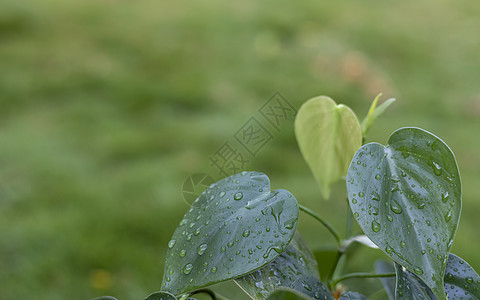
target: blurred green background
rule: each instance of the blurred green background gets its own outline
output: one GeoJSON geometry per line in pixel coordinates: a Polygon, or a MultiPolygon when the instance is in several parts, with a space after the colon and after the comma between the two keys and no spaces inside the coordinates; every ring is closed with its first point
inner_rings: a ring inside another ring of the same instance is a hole
{"type": "MultiPolygon", "coordinates": [[[[480,4],[475,1],[460,0],[390,1],[218,1],[42,0],[2,0],[0,4],[0,299],[85,299],[108,294],[124,299],[139,299],[160,288],[167,242],[188,207],[182,196],[183,181],[194,172],[206,172],[219,179],[208,158],[243,125],[278,90],[297,110],[308,98],[324,94],[350,106],[363,118],[372,99],[381,91],[385,97],[396,97],[397,101],[376,124],[366,140],[384,143],[392,131],[403,126],[419,126],[436,134],[448,143],[456,155],[463,181],[463,212],[453,250],[478,270],[480,266],[478,227],[480,180],[480,17],[480,4]]],[[[298,149],[293,132],[293,119],[289,119],[267,144],[244,169],[268,173],[273,187],[289,189],[300,202],[315,209],[343,232],[346,212],[344,183],[337,184],[329,201],[321,201],[318,188],[298,149]]],[[[311,248],[328,248],[333,239],[309,217],[302,214],[299,228],[311,248]]],[[[359,248],[348,270],[373,270],[372,261],[385,256],[377,251],[359,248]]],[[[363,283],[352,280],[347,283],[368,295],[363,283]]],[[[232,299],[245,299],[239,294],[232,299]]]]}

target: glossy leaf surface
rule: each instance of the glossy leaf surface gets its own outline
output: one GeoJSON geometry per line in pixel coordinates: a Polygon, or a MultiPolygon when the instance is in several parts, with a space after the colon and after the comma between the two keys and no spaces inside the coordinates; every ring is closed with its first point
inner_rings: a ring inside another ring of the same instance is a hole
{"type": "Polygon", "coordinates": [[[165,292],[159,291],[161,292],[156,292],[151,294],[144,299],[146,300],[177,300],[177,298],[173,295],[167,292],[165,292]]]}
{"type": "Polygon", "coordinates": [[[448,256],[458,224],[461,208],[461,183],[456,161],[452,152],[442,140],[424,130],[416,128],[402,128],[393,133],[385,147],[377,143],[372,143],[362,146],[355,155],[349,168],[347,179],[348,194],[352,212],[365,234],[389,256],[410,271],[414,272],[429,286],[440,299],[445,299],[443,292],[443,276],[448,256]]]}
{"type": "Polygon", "coordinates": [[[168,245],[169,249],[167,253],[162,289],[176,295],[230,279],[242,276],[271,262],[284,251],[294,235],[298,219],[298,204],[292,194],[285,190],[270,191],[270,183],[268,177],[264,174],[256,172],[243,172],[224,179],[210,186],[193,204],[180,223],[168,245]]]}
{"type": "Polygon", "coordinates": [[[332,295],[325,285],[321,282],[319,278],[317,262],[303,240],[298,232],[297,232],[290,244],[282,254],[266,266],[235,280],[252,298],[258,299],[266,299],[276,290],[281,287],[285,287],[290,288],[307,295],[315,299],[324,299],[324,295],[332,295]]]}
{"type": "Polygon", "coordinates": [[[323,198],[328,198],[330,193],[330,185],[345,176],[351,159],[356,151],[362,144],[362,135],[360,125],[354,113],[349,107],[342,105],[338,105],[329,97],[321,96],[309,100],[302,105],[297,114],[295,121],[295,133],[299,147],[303,156],[313,173],[320,186],[323,198]]]}
{"type": "MultiPolygon", "coordinates": [[[[448,299],[469,300],[480,300],[480,277],[470,265],[456,255],[450,254],[448,260],[444,278],[445,282],[444,291],[448,295],[448,299]]],[[[415,274],[403,269],[403,267],[396,263],[397,282],[396,293],[397,299],[406,299],[421,300],[425,299],[430,300],[436,300],[437,298],[432,292],[415,274]]]]}

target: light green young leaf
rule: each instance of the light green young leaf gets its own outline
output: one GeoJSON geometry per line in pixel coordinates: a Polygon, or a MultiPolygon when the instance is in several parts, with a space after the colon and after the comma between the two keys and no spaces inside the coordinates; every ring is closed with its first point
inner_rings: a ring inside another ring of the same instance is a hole
{"type": "Polygon", "coordinates": [[[169,245],[169,249],[167,253],[162,289],[171,293],[177,295],[223,281],[241,276],[260,268],[272,261],[285,250],[295,232],[299,211],[297,202],[291,193],[285,190],[270,191],[270,183],[268,177],[264,174],[256,172],[243,172],[224,179],[210,186],[192,205],[175,231],[169,245]]]}
{"type": "Polygon", "coordinates": [[[290,244],[284,252],[269,264],[262,268],[237,279],[236,282],[253,298],[260,300],[266,299],[280,287],[285,287],[293,289],[300,293],[307,295],[315,299],[323,299],[332,295],[324,284],[320,281],[318,271],[317,263],[315,259],[298,232],[297,232],[290,244]]]}
{"type": "Polygon", "coordinates": [[[360,125],[354,112],[348,107],[344,105],[338,105],[330,98],[325,96],[321,96],[309,100],[302,105],[297,114],[295,121],[295,133],[299,147],[303,156],[313,173],[320,186],[322,196],[327,199],[329,198],[331,184],[345,176],[349,163],[355,152],[362,145],[362,134],[360,125]]]}
{"type": "Polygon", "coordinates": [[[367,115],[361,123],[362,133],[364,137],[366,136],[371,126],[379,116],[383,114],[383,112],[397,99],[393,98],[390,98],[385,101],[377,107],[378,99],[382,96],[381,92],[374,100],[372,103],[367,115]]]}
{"type": "Polygon", "coordinates": [[[449,251],[450,251],[459,220],[461,208],[461,181],[454,155],[444,142],[432,134],[417,128],[402,128],[393,133],[385,147],[377,143],[372,143],[362,146],[355,155],[348,171],[347,186],[350,205],[355,217],[365,234],[389,256],[408,270],[417,274],[432,290],[439,299],[446,300],[443,288],[443,276],[449,251]]]}

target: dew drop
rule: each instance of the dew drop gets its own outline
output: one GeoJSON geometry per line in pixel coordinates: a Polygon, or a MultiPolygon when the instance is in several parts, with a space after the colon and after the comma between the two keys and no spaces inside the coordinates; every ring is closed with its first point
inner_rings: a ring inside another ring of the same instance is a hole
{"type": "Polygon", "coordinates": [[[179,254],[181,258],[182,257],[185,257],[186,253],[186,250],[184,249],[182,249],[179,254]]]}
{"type": "Polygon", "coordinates": [[[308,282],[302,281],[302,286],[306,289],[304,290],[311,291],[312,291],[312,287],[307,283],[308,282]]]}
{"type": "Polygon", "coordinates": [[[435,175],[438,176],[442,175],[442,170],[441,166],[437,163],[432,161],[432,167],[435,175]]]}
{"type": "Polygon", "coordinates": [[[393,253],[394,251],[394,249],[392,247],[388,246],[386,246],[385,251],[388,253],[393,253]]]}
{"type": "Polygon", "coordinates": [[[226,251],[226,247],[224,246],[223,246],[220,248],[221,252],[225,252],[226,251]]]}
{"type": "Polygon", "coordinates": [[[250,234],[250,230],[245,230],[243,233],[243,237],[248,237],[250,234]]]}
{"type": "Polygon", "coordinates": [[[469,277],[467,277],[466,280],[466,282],[470,284],[473,283],[473,278],[469,277]]]}
{"type": "Polygon", "coordinates": [[[449,196],[448,192],[443,193],[441,194],[442,198],[442,202],[445,203],[448,201],[449,196]]]}
{"type": "Polygon", "coordinates": [[[356,198],[353,198],[352,201],[353,204],[356,204],[357,202],[356,198]]]}
{"type": "Polygon", "coordinates": [[[419,209],[423,209],[425,207],[425,203],[422,203],[418,205],[417,208],[419,209]]]}
{"type": "Polygon", "coordinates": [[[197,251],[198,255],[203,255],[205,252],[207,248],[207,244],[200,244],[202,245],[198,246],[197,251]]]}
{"type": "Polygon", "coordinates": [[[360,198],[363,198],[365,194],[363,192],[359,192],[358,194],[360,198]]]}
{"type": "Polygon", "coordinates": [[[176,242],[176,240],[170,240],[168,244],[168,248],[171,248],[169,249],[173,248],[176,242]]]}
{"type": "Polygon", "coordinates": [[[219,197],[224,197],[225,196],[225,192],[223,190],[221,193],[220,191],[219,197]]]}
{"type": "Polygon", "coordinates": [[[211,270],[212,274],[213,273],[217,272],[217,267],[212,267],[211,270]]]}
{"type": "Polygon", "coordinates": [[[399,205],[397,201],[392,199],[390,205],[391,210],[395,213],[398,214],[402,213],[402,209],[400,205],[399,205]]]}
{"type": "Polygon", "coordinates": [[[359,217],[359,213],[357,212],[355,212],[354,215],[354,217],[359,217]]]}
{"type": "Polygon", "coordinates": [[[387,220],[391,222],[393,221],[393,217],[391,215],[387,215],[387,220]]]}
{"type": "Polygon", "coordinates": [[[374,220],[372,223],[372,230],[375,232],[379,232],[381,228],[381,225],[377,222],[374,220]]]}
{"type": "Polygon", "coordinates": [[[381,179],[381,175],[379,174],[378,173],[375,177],[376,180],[380,180],[381,179]]]}
{"type": "Polygon", "coordinates": [[[242,199],[243,198],[243,194],[242,192],[238,192],[234,194],[234,200],[238,200],[237,201],[242,199]]]}
{"type": "Polygon", "coordinates": [[[451,220],[452,214],[452,210],[449,210],[445,216],[445,221],[448,222],[451,220]]]}
{"type": "Polygon", "coordinates": [[[401,244],[400,244],[402,248],[405,248],[406,247],[406,243],[403,241],[401,241],[401,244]]]}
{"type": "Polygon", "coordinates": [[[417,267],[416,267],[413,269],[416,274],[419,275],[423,274],[423,270],[421,268],[417,267]]]}
{"type": "Polygon", "coordinates": [[[193,268],[193,264],[189,263],[190,264],[186,264],[183,269],[183,273],[187,275],[191,273],[189,272],[191,272],[193,268]]]}

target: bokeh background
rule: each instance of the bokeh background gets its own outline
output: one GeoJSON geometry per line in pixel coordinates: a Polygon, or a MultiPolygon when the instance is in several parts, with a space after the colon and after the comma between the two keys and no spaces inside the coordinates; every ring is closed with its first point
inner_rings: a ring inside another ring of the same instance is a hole
{"type": "MultiPolygon", "coordinates": [[[[351,107],[363,118],[373,98],[381,92],[398,100],[375,125],[366,140],[384,142],[394,130],[403,126],[419,126],[436,134],[448,143],[456,155],[463,180],[463,211],[453,251],[479,270],[480,158],[480,4],[476,1],[461,0],[385,1],[219,1],[42,0],[1,0],[0,5],[0,299],[85,299],[108,294],[124,299],[140,299],[160,288],[167,242],[188,207],[182,196],[183,181],[192,173],[205,172],[218,179],[209,159],[278,90],[295,108],[314,95],[327,95],[351,107]]],[[[344,183],[336,184],[330,201],[322,201],[315,182],[298,149],[293,131],[293,119],[288,119],[278,132],[269,127],[274,137],[243,169],[268,173],[273,187],[289,189],[300,202],[315,209],[343,232],[346,212],[344,183]]],[[[312,249],[328,249],[334,243],[329,234],[307,216],[301,215],[299,228],[312,249]]],[[[349,258],[352,263],[346,271],[373,270],[374,259],[385,257],[377,251],[359,247],[349,258]]],[[[364,282],[352,280],[347,283],[368,295],[376,290],[366,290],[364,282]]],[[[221,288],[234,299],[244,299],[235,288],[221,288]]],[[[367,282],[378,289],[380,283],[372,279],[367,282]]]]}

